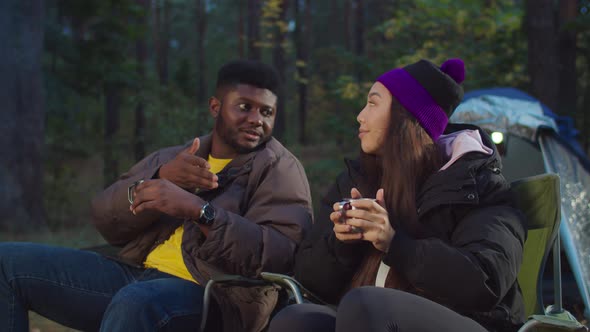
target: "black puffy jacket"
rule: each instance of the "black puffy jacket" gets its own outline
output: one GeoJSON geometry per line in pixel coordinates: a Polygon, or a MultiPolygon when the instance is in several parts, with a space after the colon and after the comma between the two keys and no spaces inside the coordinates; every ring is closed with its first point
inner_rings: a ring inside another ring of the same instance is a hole
{"type": "MultiPolygon", "coordinates": [[[[417,205],[419,221],[431,231],[432,236],[418,239],[411,236],[402,229],[397,229],[387,254],[383,260],[386,264],[392,266],[426,297],[474,319],[491,331],[513,331],[524,321],[524,306],[521,293],[516,279],[522,260],[522,254],[526,233],[523,214],[511,206],[509,185],[501,173],[501,161],[494,145],[486,134],[480,130],[484,144],[494,150],[492,156],[479,153],[468,153],[446,169],[430,176],[417,194],[417,205]]],[[[367,249],[371,244],[366,242],[346,244],[336,239],[332,229],[333,225],[329,218],[333,203],[344,197],[349,197],[351,187],[363,187],[364,176],[358,161],[347,161],[347,169],[339,175],[336,182],[324,198],[315,225],[300,247],[296,258],[295,277],[307,288],[335,305],[349,284],[367,249]]],[[[480,129],[469,125],[449,125],[447,132],[465,129],[480,129]]]]}

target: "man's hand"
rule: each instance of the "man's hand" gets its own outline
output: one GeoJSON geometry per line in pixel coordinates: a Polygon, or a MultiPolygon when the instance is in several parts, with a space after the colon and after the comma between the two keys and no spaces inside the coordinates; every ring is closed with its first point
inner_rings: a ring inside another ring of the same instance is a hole
{"type": "Polygon", "coordinates": [[[167,180],[161,179],[156,179],[152,180],[148,180],[136,186],[134,193],[134,198],[133,203],[130,208],[134,215],[141,215],[142,213],[155,212],[159,212],[174,217],[182,219],[186,218],[195,220],[199,218],[200,210],[205,203],[202,199],[197,196],[186,191],[167,180]]]}
{"type": "Polygon", "coordinates": [[[195,138],[192,145],[188,148],[179,153],[176,157],[160,167],[159,174],[160,178],[170,181],[180,187],[192,191],[198,188],[201,189],[213,189],[218,187],[218,177],[213,173],[209,171],[210,167],[209,163],[204,159],[194,155],[199,150],[200,142],[199,138],[195,138]]]}

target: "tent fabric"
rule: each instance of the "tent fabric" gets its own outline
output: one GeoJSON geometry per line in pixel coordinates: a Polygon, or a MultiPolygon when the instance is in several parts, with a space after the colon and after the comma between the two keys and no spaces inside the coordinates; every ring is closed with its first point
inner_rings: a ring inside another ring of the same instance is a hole
{"type": "MultiPolygon", "coordinates": [[[[451,118],[451,122],[463,122],[479,124],[489,130],[498,131],[523,138],[541,151],[545,172],[556,173],[560,175],[561,207],[561,216],[560,237],[583,301],[586,307],[585,316],[590,320],[590,161],[579,144],[575,141],[578,131],[573,128],[573,122],[570,118],[555,115],[548,107],[524,92],[513,88],[493,88],[467,92],[463,101],[451,118]]],[[[526,155],[516,157],[518,166],[518,158],[525,159],[531,157],[526,155]]],[[[509,150],[506,157],[510,156],[509,150]]]]}
{"type": "Polygon", "coordinates": [[[578,158],[568,152],[564,145],[550,135],[542,138],[540,143],[543,151],[543,158],[545,159],[547,171],[559,174],[562,180],[561,191],[561,202],[563,226],[560,231],[563,247],[566,252],[576,278],[578,287],[586,306],[586,316],[590,316],[590,196],[590,172],[578,162],[578,158]]]}
{"type": "Polygon", "coordinates": [[[573,149],[578,156],[585,156],[584,150],[576,140],[580,132],[574,127],[574,123],[572,118],[567,116],[560,116],[556,114],[548,107],[532,96],[518,89],[509,87],[496,87],[492,88],[475,90],[465,93],[464,97],[464,101],[484,95],[488,95],[504,97],[516,100],[524,100],[539,103],[545,115],[553,119],[557,124],[559,136],[566,141],[569,146],[573,149]]]}
{"type": "Polygon", "coordinates": [[[558,131],[557,126],[555,122],[552,118],[544,115],[540,102],[513,99],[505,97],[489,95],[482,95],[480,96],[466,100],[459,105],[449,120],[452,122],[460,122],[473,124],[490,131],[497,131],[505,134],[510,134],[525,138],[531,141],[535,142],[539,128],[548,128],[558,131]]]}

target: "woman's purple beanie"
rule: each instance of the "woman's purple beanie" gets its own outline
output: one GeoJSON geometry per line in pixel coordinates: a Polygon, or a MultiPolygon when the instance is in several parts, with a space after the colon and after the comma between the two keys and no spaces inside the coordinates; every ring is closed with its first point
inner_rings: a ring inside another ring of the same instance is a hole
{"type": "Polygon", "coordinates": [[[444,62],[440,68],[425,59],[404,67],[391,70],[381,75],[377,81],[383,84],[405,109],[413,115],[435,142],[444,131],[451,114],[461,101],[463,97],[463,90],[460,85],[465,77],[465,70],[464,63],[461,59],[455,58],[444,62]]]}

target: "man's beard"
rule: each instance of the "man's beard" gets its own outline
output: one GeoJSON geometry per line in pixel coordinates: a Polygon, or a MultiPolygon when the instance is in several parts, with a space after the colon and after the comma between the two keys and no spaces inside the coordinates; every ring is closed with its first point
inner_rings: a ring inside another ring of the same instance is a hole
{"type": "Polygon", "coordinates": [[[239,154],[245,154],[254,151],[258,149],[271,139],[271,135],[265,136],[261,136],[259,140],[257,145],[253,147],[243,146],[238,143],[238,139],[239,131],[235,128],[227,126],[224,117],[224,113],[221,109],[223,105],[220,105],[220,109],[219,116],[216,123],[216,130],[220,138],[236,152],[239,154]]]}

